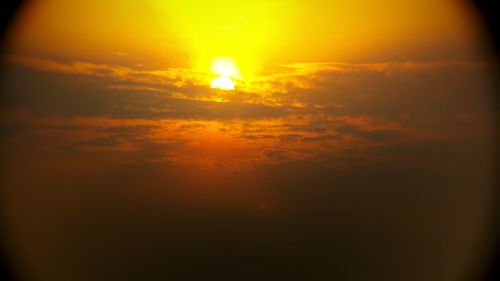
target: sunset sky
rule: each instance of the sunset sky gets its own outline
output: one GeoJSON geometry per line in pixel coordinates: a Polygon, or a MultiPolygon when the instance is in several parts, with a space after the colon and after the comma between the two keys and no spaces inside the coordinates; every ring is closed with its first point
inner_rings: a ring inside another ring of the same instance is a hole
{"type": "Polygon", "coordinates": [[[463,2],[454,0],[384,1],[355,0],[351,1],[159,1],[38,0],[26,3],[9,32],[1,60],[1,101],[2,169],[7,227],[12,237],[9,245],[28,280],[258,280],[329,280],[456,280],[473,266],[486,247],[493,162],[492,153],[497,124],[493,122],[491,67],[485,36],[475,13],[463,2]]]}

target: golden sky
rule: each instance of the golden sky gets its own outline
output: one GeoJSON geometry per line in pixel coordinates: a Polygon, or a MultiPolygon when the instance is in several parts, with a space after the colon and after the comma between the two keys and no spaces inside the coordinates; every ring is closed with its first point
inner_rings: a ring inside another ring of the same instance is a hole
{"type": "Polygon", "coordinates": [[[230,1],[226,0],[208,1],[96,1],[71,1],[39,0],[28,3],[13,32],[11,44],[15,50],[58,57],[62,59],[82,59],[105,63],[117,63],[132,66],[142,64],[151,67],[179,67],[207,70],[214,57],[225,56],[231,57],[237,62],[243,73],[254,74],[272,66],[302,62],[375,62],[446,59],[468,59],[477,57],[474,43],[478,36],[476,19],[463,2],[454,0],[386,1],[382,4],[366,0],[344,1],[230,1]]]}

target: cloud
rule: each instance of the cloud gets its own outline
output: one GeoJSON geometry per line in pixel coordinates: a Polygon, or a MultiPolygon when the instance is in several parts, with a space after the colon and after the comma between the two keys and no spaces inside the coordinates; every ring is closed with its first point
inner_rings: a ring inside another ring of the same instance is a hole
{"type": "Polygon", "coordinates": [[[485,120],[484,108],[487,103],[486,94],[477,96],[477,91],[487,93],[489,89],[481,78],[487,68],[484,64],[459,62],[361,64],[315,63],[286,65],[257,77],[234,92],[213,91],[207,87],[205,74],[186,69],[146,70],[86,62],[65,63],[31,57],[13,56],[8,58],[4,108],[9,112],[25,112],[24,116],[6,116],[6,133],[28,146],[27,140],[36,141],[41,147],[57,149],[63,147],[75,152],[93,152],[122,154],[118,159],[133,162],[149,162],[210,167],[223,166],[236,166],[249,168],[276,162],[318,161],[342,166],[369,165],[388,158],[379,156],[387,148],[427,142],[444,142],[473,135],[488,136],[487,124],[481,127],[481,120],[485,120]]]}
{"type": "Polygon", "coordinates": [[[128,67],[104,64],[96,64],[91,62],[73,61],[68,63],[60,62],[50,59],[18,55],[12,55],[4,59],[8,62],[27,66],[39,70],[59,73],[64,74],[69,74],[89,76],[101,78],[111,78],[117,81],[122,81],[135,82],[141,84],[151,84],[174,87],[176,88],[192,84],[199,84],[206,81],[205,74],[186,69],[178,68],[169,68],[166,70],[151,70],[133,69],[128,67]]]}
{"type": "Polygon", "coordinates": [[[351,125],[342,125],[335,128],[340,134],[348,134],[366,139],[372,141],[389,141],[398,137],[399,132],[396,130],[371,130],[369,131],[363,130],[358,127],[351,125]]]}
{"type": "Polygon", "coordinates": [[[459,260],[467,255],[456,250],[483,235],[494,170],[491,152],[498,142],[492,135],[493,120],[487,109],[489,88],[482,84],[482,70],[467,66],[403,64],[381,65],[313,64],[287,66],[236,92],[223,96],[185,77],[177,85],[174,78],[160,73],[84,63],[51,63],[34,61],[43,65],[34,67],[6,65],[0,132],[2,187],[7,189],[6,213],[19,219],[13,229],[16,234],[36,233],[34,257],[44,245],[57,269],[66,261],[72,277],[82,262],[97,261],[93,275],[134,278],[148,272],[153,280],[172,277],[172,271],[165,271],[165,261],[179,270],[173,272],[182,280],[194,272],[207,275],[220,273],[213,264],[229,266],[235,277],[250,267],[261,278],[263,272],[275,273],[270,279],[282,278],[308,280],[317,276],[364,280],[380,272],[381,266],[397,280],[412,275],[417,280],[429,279],[425,272],[411,275],[402,271],[394,275],[394,268],[413,268],[414,263],[444,268],[451,259],[459,260]],[[121,257],[137,266],[124,272],[121,259],[115,258],[117,248],[121,257]],[[83,254],[68,260],[68,250],[83,254]],[[328,272],[320,270],[325,261],[329,264],[328,272]],[[401,256],[401,249],[408,249],[409,256],[401,256]],[[355,266],[346,272],[345,263],[355,266]],[[84,244],[74,244],[75,237],[84,244]]]}
{"type": "MultiPolygon", "coordinates": [[[[475,78],[467,78],[471,73],[482,74],[490,68],[490,64],[483,62],[464,62],[456,61],[384,63],[369,64],[317,63],[301,63],[286,65],[268,71],[247,81],[239,81],[237,94],[225,93],[208,88],[213,75],[203,72],[181,68],[153,69],[147,70],[142,68],[136,69],[128,67],[79,61],[65,62],[20,55],[11,55],[3,59],[10,64],[20,65],[41,71],[95,78],[106,82],[105,87],[109,89],[165,93],[176,98],[192,100],[264,104],[270,106],[287,106],[312,109],[323,108],[327,110],[345,110],[357,105],[365,107],[359,110],[366,110],[365,102],[373,102],[368,99],[377,98],[381,101],[387,100],[387,95],[391,95],[392,99],[403,93],[394,93],[395,90],[417,91],[418,95],[426,97],[424,90],[432,84],[426,83],[419,86],[420,80],[437,79],[449,79],[450,75],[465,78],[461,83],[478,82],[475,78]],[[417,85],[416,89],[409,88],[417,85]]],[[[451,86],[450,81],[443,81],[445,86],[451,86]]]]}
{"type": "Polygon", "coordinates": [[[273,160],[280,161],[284,160],[288,160],[289,158],[286,151],[280,150],[265,150],[267,151],[263,151],[263,155],[273,160]]]}
{"type": "Polygon", "coordinates": [[[310,142],[319,142],[323,141],[334,140],[339,139],[339,135],[325,134],[326,135],[322,135],[313,137],[305,137],[304,136],[303,141],[310,142]]]}

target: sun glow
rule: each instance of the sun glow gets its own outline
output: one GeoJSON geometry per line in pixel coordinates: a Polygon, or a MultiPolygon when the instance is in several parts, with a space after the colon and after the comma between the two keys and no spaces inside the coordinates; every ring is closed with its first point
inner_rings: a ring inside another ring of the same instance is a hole
{"type": "Polygon", "coordinates": [[[238,71],[234,62],[231,58],[225,57],[221,57],[216,59],[212,62],[211,68],[213,72],[223,77],[235,77],[239,76],[239,71],[238,71]]]}
{"type": "Polygon", "coordinates": [[[214,78],[211,83],[210,87],[213,88],[227,90],[234,90],[236,83],[230,78],[239,78],[239,72],[234,62],[231,58],[225,57],[221,57],[216,59],[212,61],[211,67],[212,71],[220,76],[215,78],[214,78]]]}

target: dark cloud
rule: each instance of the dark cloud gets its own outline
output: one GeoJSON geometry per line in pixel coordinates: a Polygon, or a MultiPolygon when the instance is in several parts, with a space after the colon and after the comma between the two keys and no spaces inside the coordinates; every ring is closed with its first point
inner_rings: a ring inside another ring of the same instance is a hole
{"type": "Polygon", "coordinates": [[[263,152],[263,155],[273,160],[282,161],[280,160],[285,160],[289,159],[289,156],[288,156],[286,151],[278,150],[267,150],[263,152]]]}
{"type": "MultiPolygon", "coordinates": [[[[58,115],[70,117],[81,116],[105,116],[119,118],[151,118],[155,119],[170,118],[233,119],[237,118],[250,119],[273,118],[287,115],[289,109],[264,105],[236,102],[222,103],[212,101],[207,101],[176,98],[167,93],[155,93],[125,89],[118,90],[106,88],[108,82],[106,78],[88,81],[85,77],[75,76],[71,74],[62,74],[36,71],[22,67],[13,67],[5,77],[5,81],[2,85],[4,94],[3,98],[6,108],[25,109],[41,115],[58,115]]],[[[189,91],[190,87],[186,86],[182,91],[189,91]]],[[[210,91],[205,86],[202,91],[210,91]]]]}
{"type": "Polygon", "coordinates": [[[9,222],[7,231],[15,238],[10,245],[39,280],[300,280],[369,280],[375,277],[390,281],[455,280],[457,267],[467,270],[473,266],[470,262],[480,255],[489,212],[493,169],[492,151],[496,144],[491,134],[492,120],[485,105],[487,90],[475,69],[438,65],[342,65],[302,66],[302,73],[286,73],[266,81],[274,87],[264,94],[257,89],[247,89],[218,103],[210,99],[214,93],[191,78],[175,83],[179,77],[125,69],[129,76],[117,76],[114,68],[69,63],[52,65],[50,71],[9,65],[2,88],[1,186],[6,190],[2,205],[9,222]]]}
{"type": "Polygon", "coordinates": [[[296,134],[284,134],[279,136],[279,139],[286,142],[289,141],[296,141],[304,137],[302,136],[304,135],[296,134]]]}
{"type": "Polygon", "coordinates": [[[271,139],[276,137],[273,135],[267,135],[263,134],[265,135],[242,135],[241,138],[252,140],[259,139],[271,139]]]}
{"type": "Polygon", "coordinates": [[[370,141],[389,141],[393,140],[399,136],[399,132],[394,130],[369,130],[371,131],[364,130],[356,126],[350,125],[341,125],[337,126],[335,130],[341,134],[348,134],[363,138],[370,141]]]}
{"type": "Polygon", "coordinates": [[[305,137],[301,140],[308,142],[318,142],[330,140],[335,140],[340,138],[340,136],[338,135],[325,134],[327,135],[322,135],[315,137],[305,137]]]}

